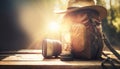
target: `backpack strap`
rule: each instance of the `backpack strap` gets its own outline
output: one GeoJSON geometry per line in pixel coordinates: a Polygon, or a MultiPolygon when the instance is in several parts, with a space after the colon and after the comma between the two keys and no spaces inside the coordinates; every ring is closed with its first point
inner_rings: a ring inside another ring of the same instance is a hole
{"type": "Polygon", "coordinates": [[[117,63],[119,64],[120,62],[111,58],[103,52],[101,53],[106,57],[108,57],[106,59],[102,61],[101,65],[103,69],[108,69],[106,65],[104,64],[109,63],[110,64],[112,69],[118,69],[116,65],[114,64],[117,63]]]}
{"type": "MultiPolygon", "coordinates": [[[[112,69],[118,69],[115,64],[116,63],[120,64],[120,62],[116,60],[114,60],[108,56],[103,52],[102,53],[106,58],[107,56],[107,59],[103,60],[101,64],[102,68],[104,69],[108,69],[106,65],[105,64],[105,63],[109,63],[111,65],[112,69]]],[[[113,48],[112,47],[111,43],[109,41],[106,37],[104,33],[102,31],[101,34],[104,42],[106,45],[115,56],[120,60],[120,56],[118,52],[113,48]]],[[[97,31],[99,30],[96,30],[97,28],[95,24],[96,24],[94,20],[94,18],[90,18],[90,19],[92,22],[95,30],[97,31]]]]}
{"type": "Polygon", "coordinates": [[[120,55],[112,46],[110,42],[107,38],[103,32],[103,40],[110,51],[120,60],[120,55]]]}
{"type": "MultiPolygon", "coordinates": [[[[111,65],[112,69],[118,69],[116,65],[114,64],[116,63],[120,64],[120,62],[118,60],[114,60],[107,55],[103,52],[101,53],[106,57],[108,58],[104,60],[103,60],[101,64],[102,68],[104,69],[108,69],[106,65],[105,64],[105,63],[109,63],[111,65]]],[[[104,33],[103,34],[103,40],[106,45],[111,52],[120,60],[120,56],[118,52],[113,48],[110,42],[106,37],[104,33]]]]}
{"type": "MultiPolygon", "coordinates": [[[[112,46],[110,42],[107,38],[105,34],[102,32],[101,32],[103,39],[104,42],[110,51],[120,60],[120,55],[112,46]]],[[[95,24],[96,24],[94,20],[94,18],[90,18],[90,19],[92,22],[94,26],[95,31],[99,31],[95,29],[97,29],[95,24]]]]}
{"type": "Polygon", "coordinates": [[[90,21],[91,24],[94,30],[95,36],[98,43],[97,42],[98,46],[98,50],[96,56],[97,59],[100,59],[102,54],[103,44],[102,36],[101,31],[101,30],[97,28],[100,24],[98,25],[99,22],[96,22],[96,19],[93,17],[89,17],[90,21]],[[101,43],[102,43],[102,44],[101,45],[101,43]]]}

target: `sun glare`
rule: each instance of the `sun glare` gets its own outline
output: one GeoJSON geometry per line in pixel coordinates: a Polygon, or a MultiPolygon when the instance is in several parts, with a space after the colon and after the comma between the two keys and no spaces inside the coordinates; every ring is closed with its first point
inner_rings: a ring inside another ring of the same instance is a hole
{"type": "Polygon", "coordinates": [[[58,23],[54,22],[53,22],[49,24],[49,30],[52,32],[58,32],[60,29],[60,25],[58,23]]]}

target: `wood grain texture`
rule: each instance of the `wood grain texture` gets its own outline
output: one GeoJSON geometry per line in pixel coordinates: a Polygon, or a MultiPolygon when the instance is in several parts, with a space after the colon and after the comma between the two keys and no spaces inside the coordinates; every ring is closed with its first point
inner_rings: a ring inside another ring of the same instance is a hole
{"type": "MultiPolygon", "coordinates": [[[[102,69],[101,65],[101,61],[99,60],[80,60],[74,59],[74,61],[60,61],[60,59],[58,58],[44,59],[40,58],[43,56],[40,54],[8,54],[10,55],[6,54],[1,54],[0,57],[3,57],[4,55],[4,58],[1,58],[0,65],[0,69],[102,69]],[[10,57],[12,58],[7,58],[10,57]],[[36,60],[33,60],[34,59],[36,60]]],[[[112,53],[107,51],[107,53],[105,50],[105,53],[109,54],[109,56],[113,55],[112,53]]],[[[111,69],[110,65],[108,63],[107,65],[109,68],[110,69],[111,69]]],[[[120,68],[120,65],[118,64],[115,65],[119,68],[120,68]]],[[[29,50],[23,52],[27,52],[28,51],[29,53],[29,50]]],[[[32,52],[31,49],[30,51],[32,52]]],[[[118,51],[119,52],[120,54],[120,51],[118,51]]]]}

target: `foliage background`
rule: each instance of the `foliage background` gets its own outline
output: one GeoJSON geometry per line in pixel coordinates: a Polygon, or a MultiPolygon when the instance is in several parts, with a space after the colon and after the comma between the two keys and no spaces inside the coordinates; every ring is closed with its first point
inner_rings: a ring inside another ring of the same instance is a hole
{"type": "Polygon", "coordinates": [[[113,45],[116,46],[120,46],[120,0],[98,0],[98,4],[103,6],[107,8],[106,9],[108,10],[108,17],[107,18],[103,20],[103,30],[106,34],[110,40],[113,45]]]}

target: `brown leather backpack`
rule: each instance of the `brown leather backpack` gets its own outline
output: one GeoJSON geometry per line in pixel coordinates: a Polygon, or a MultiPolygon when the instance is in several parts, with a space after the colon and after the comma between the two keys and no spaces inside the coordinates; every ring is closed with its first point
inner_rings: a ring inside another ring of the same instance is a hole
{"type": "Polygon", "coordinates": [[[64,20],[63,25],[69,25],[70,28],[69,29],[71,36],[71,51],[74,58],[83,59],[97,59],[101,57],[102,50],[103,48],[103,44],[101,30],[102,30],[101,25],[101,19],[100,21],[99,16],[97,12],[93,10],[91,10],[87,9],[89,10],[82,10],[74,12],[73,12],[66,14],[64,19],[65,21],[64,20]]]}

